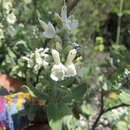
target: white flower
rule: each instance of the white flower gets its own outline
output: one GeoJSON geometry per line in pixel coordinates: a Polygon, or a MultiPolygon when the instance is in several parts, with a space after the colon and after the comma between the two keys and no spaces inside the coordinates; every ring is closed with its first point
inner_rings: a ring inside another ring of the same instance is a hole
{"type": "Polygon", "coordinates": [[[51,79],[55,81],[64,80],[65,76],[66,70],[65,66],[60,62],[60,59],[59,52],[53,49],[52,51],[52,55],[54,60],[54,64],[51,70],[51,74],[50,77],[53,78],[51,79]]]}
{"type": "Polygon", "coordinates": [[[76,56],[77,52],[77,50],[76,49],[72,49],[69,53],[66,61],[65,66],[67,70],[66,73],[66,77],[71,77],[76,75],[77,74],[75,65],[74,65],[73,61],[76,56]]]}
{"type": "Polygon", "coordinates": [[[26,60],[28,64],[27,65],[28,68],[32,68],[34,66],[34,62],[32,58],[30,57],[32,56],[27,55],[29,56],[23,56],[22,59],[26,60]]]}
{"type": "Polygon", "coordinates": [[[47,38],[54,38],[56,35],[56,31],[52,23],[49,22],[47,26],[45,28],[45,32],[44,30],[43,35],[47,38]]]}
{"type": "Polygon", "coordinates": [[[48,54],[44,54],[44,56],[42,52],[42,56],[40,53],[36,52],[35,51],[35,56],[36,64],[38,64],[40,66],[44,66],[45,68],[50,64],[46,61],[46,57],[48,56],[48,54]]]}
{"type": "Polygon", "coordinates": [[[62,8],[61,13],[61,21],[62,21],[64,26],[68,28],[69,30],[73,30],[77,28],[79,23],[78,24],[78,20],[74,19],[74,17],[72,15],[68,17],[67,16],[67,8],[65,4],[62,8]]]}
{"type": "Polygon", "coordinates": [[[30,68],[32,68],[34,65],[34,63],[32,59],[31,58],[28,62],[28,63],[27,67],[30,68]]]}
{"type": "Polygon", "coordinates": [[[35,58],[36,64],[42,65],[42,58],[39,52],[35,52],[35,58]]]}
{"type": "Polygon", "coordinates": [[[43,64],[44,68],[47,68],[49,64],[47,61],[43,60],[42,66],[43,64]]]}
{"type": "Polygon", "coordinates": [[[43,56],[44,58],[49,56],[47,55],[49,54],[45,54],[49,51],[49,48],[45,48],[43,52],[43,49],[41,52],[40,50],[41,56],[43,56]]]}
{"type": "Polygon", "coordinates": [[[56,81],[63,80],[67,77],[71,77],[76,75],[77,74],[75,66],[73,62],[74,58],[75,58],[77,53],[76,49],[71,50],[68,55],[67,58],[65,65],[65,66],[61,63],[60,59],[59,52],[53,49],[52,51],[52,55],[54,60],[54,64],[52,68],[50,77],[54,80],[56,81]]]}
{"type": "Polygon", "coordinates": [[[29,68],[33,68],[34,66],[34,70],[37,71],[43,66],[44,68],[48,68],[46,67],[50,64],[47,62],[47,57],[50,55],[46,54],[49,50],[48,48],[44,49],[42,48],[38,48],[40,49],[36,49],[34,53],[33,51],[32,53],[27,55],[27,56],[22,57],[23,59],[27,61],[27,67],[29,68]]]}
{"type": "Polygon", "coordinates": [[[125,68],[124,73],[126,75],[130,74],[130,71],[129,70],[125,68]]]}
{"type": "Polygon", "coordinates": [[[10,1],[3,1],[3,8],[9,10],[11,7],[12,9],[12,2],[10,1]]]}
{"type": "Polygon", "coordinates": [[[34,67],[35,72],[39,72],[37,71],[39,70],[41,66],[37,64],[34,66],[34,67]]]}
{"type": "Polygon", "coordinates": [[[16,15],[15,17],[14,13],[12,13],[8,15],[6,19],[9,24],[14,24],[16,21],[16,15]]]}
{"type": "Polygon", "coordinates": [[[25,56],[24,56],[21,58],[27,61],[29,61],[29,58],[25,56]]]}
{"type": "Polygon", "coordinates": [[[73,19],[73,16],[72,16],[68,17],[68,18],[65,24],[66,26],[69,30],[73,30],[77,28],[79,23],[78,24],[78,20],[73,19]]]}
{"type": "Polygon", "coordinates": [[[36,49],[35,53],[35,57],[36,63],[37,64],[41,66],[44,66],[46,68],[49,64],[47,61],[47,60],[49,56],[50,55],[46,54],[49,50],[48,48],[42,49],[44,48],[38,48],[40,49],[36,49]]]}

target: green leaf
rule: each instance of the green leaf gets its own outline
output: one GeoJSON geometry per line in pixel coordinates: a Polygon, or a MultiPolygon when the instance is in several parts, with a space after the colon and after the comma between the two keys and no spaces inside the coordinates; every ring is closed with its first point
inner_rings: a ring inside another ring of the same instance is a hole
{"type": "Polygon", "coordinates": [[[104,40],[103,37],[98,36],[97,38],[96,36],[96,40],[97,44],[103,44],[104,40]]]}
{"type": "Polygon", "coordinates": [[[39,19],[39,22],[43,30],[46,30],[48,27],[48,25],[43,21],[39,19]]]}
{"type": "Polygon", "coordinates": [[[95,49],[95,50],[100,52],[104,50],[105,48],[103,44],[100,44],[96,46],[95,49]]]}
{"type": "Polygon", "coordinates": [[[123,103],[130,104],[130,94],[126,93],[127,92],[122,92],[119,96],[119,98],[123,103]]]}
{"type": "Polygon", "coordinates": [[[9,62],[10,66],[9,67],[16,65],[15,59],[14,58],[9,56],[10,55],[6,55],[6,63],[8,64],[9,62]]]}
{"type": "Polygon", "coordinates": [[[86,92],[87,88],[86,84],[80,84],[79,86],[73,89],[72,88],[72,93],[73,97],[75,100],[79,100],[83,97],[86,92]]]}
{"type": "Polygon", "coordinates": [[[62,120],[65,116],[70,114],[70,111],[67,105],[63,103],[58,103],[60,104],[49,104],[47,110],[48,117],[50,128],[51,126],[52,130],[62,130],[62,120]]]}
{"type": "Polygon", "coordinates": [[[127,48],[123,45],[120,45],[114,44],[113,43],[112,48],[116,50],[121,50],[125,51],[126,49],[127,48]]]}
{"type": "Polygon", "coordinates": [[[78,75],[82,78],[83,78],[87,79],[92,71],[91,67],[82,67],[78,73],[78,75]]]}
{"type": "Polygon", "coordinates": [[[74,88],[72,88],[71,92],[66,96],[62,99],[66,102],[77,101],[81,100],[86,92],[87,88],[87,85],[85,84],[80,84],[80,85],[74,88]]]}
{"type": "Polygon", "coordinates": [[[130,10],[125,10],[124,9],[123,14],[128,15],[130,15],[130,10]]]}
{"type": "Polygon", "coordinates": [[[119,9],[115,7],[111,9],[112,14],[113,13],[116,13],[116,15],[119,11],[119,9]]]}
{"type": "Polygon", "coordinates": [[[21,40],[17,42],[16,45],[18,48],[22,50],[27,49],[28,51],[28,47],[26,41],[22,40],[21,40]]]}
{"type": "Polygon", "coordinates": [[[8,52],[8,55],[12,58],[16,58],[16,56],[14,52],[9,48],[7,48],[8,52]]]}
{"type": "Polygon", "coordinates": [[[44,95],[44,94],[39,92],[36,88],[31,86],[31,87],[24,85],[21,89],[22,91],[27,92],[33,97],[36,98],[36,97],[42,100],[46,100],[47,96],[48,95],[44,95]]]}
{"type": "Polygon", "coordinates": [[[89,106],[85,105],[83,105],[82,104],[81,109],[85,114],[90,115],[94,112],[93,108],[89,106]]]}
{"type": "Polygon", "coordinates": [[[36,97],[34,90],[35,91],[34,89],[36,88],[33,88],[29,87],[25,85],[22,87],[22,91],[26,92],[30,92],[29,93],[32,97],[36,97]]]}
{"type": "Polygon", "coordinates": [[[58,84],[59,86],[63,85],[67,87],[71,85],[72,85],[75,80],[75,77],[72,77],[68,78],[62,81],[59,81],[58,84]]]}
{"type": "Polygon", "coordinates": [[[118,121],[116,125],[117,130],[128,130],[128,127],[126,122],[122,121],[118,121]]]}

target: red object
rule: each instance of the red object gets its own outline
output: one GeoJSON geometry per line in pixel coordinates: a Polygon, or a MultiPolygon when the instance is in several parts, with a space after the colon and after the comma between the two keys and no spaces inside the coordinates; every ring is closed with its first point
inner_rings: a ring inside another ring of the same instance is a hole
{"type": "Polygon", "coordinates": [[[24,81],[13,78],[10,76],[6,74],[0,74],[0,86],[8,90],[9,91],[18,91],[21,87],[21,86],[25,84],[25,82],[24,81]]]}

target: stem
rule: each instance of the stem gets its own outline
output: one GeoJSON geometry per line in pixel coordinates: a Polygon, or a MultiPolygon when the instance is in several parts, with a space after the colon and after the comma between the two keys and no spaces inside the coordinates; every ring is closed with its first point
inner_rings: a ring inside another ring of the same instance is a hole
{"type": "Polygon", "coordinates": [[[118,15],[118,19],[117,32],[116,40],[116,44],[119,44],[120,40],[120,36],[121,28],[121,21],[123,8],[123,4],[124,0],[120,0],[120,10],[118,15]]]}
{"type": "Polygon", "coordinates": [[[57,104],[58,102],[58,98],[57,97],[58,93],[57,88],[57,82],[55,82],[52,90],[53,94],[52,92],[53,98],[53,103],[57,104]]]}
{"type": "Polygon", "coordinates": [[[129,104],[125,104],[123,103],[112,107],[105,110],[104,113],[106,113],[114,109],[116,109],[120,107],[129,107],[130,105],[129,104]]]}
{"type": "Polygon", "coordinates": [[[109,108],[105,110],[104,107],[104,99],[103,101],[104,94],[102,89],[101,94],[101,101],[100,99],[101,104],[100,111],[97,117],[92,126],[91,130],[95,130],[95,128],[96,128],[99,121],[103,114],[104,114],[115,109],[122,107],[130,107],[130,105],[129,104],[125,104],[123,103],[109,108]]]}
{"type": "Polygon", "coordinates": [[[38,71],[36,78],[36,81],[34,83],[34,87],[36,87],[36,85],[37,85],[39,81],[39,77],[43,68],[41,67],[38,71]]]}
{"type": "Polygon", "coordinates": [[[104,112],[104,91],[105,90],[101,89],[101,93],[100,104],[100,111],[97,117],[92,126],[92,129],[90,130],[95,130],[96,127],[98,122],[103,114],[104,112]]]}

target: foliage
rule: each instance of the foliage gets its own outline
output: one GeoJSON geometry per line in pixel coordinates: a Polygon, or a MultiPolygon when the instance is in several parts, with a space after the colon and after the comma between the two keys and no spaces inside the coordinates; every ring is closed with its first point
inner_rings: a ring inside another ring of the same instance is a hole
{"type": "MultiPolygon", "coordinates": [[[[46,110],[50,127],[54,130],[83,130],[87,129],[93,130],[97,129],[101,130],[106,128],[115,130],[128,129],[130,128],[129,124],[130,120],[129,108],[130,102],[129,86],[130,66],[129,49],[125,42],[129,43],[129,32],[128,34],[129,26],[128,22],[129,20],[129,7],[130,3],[128,0],[124,1],[124,6],[121,19],[123,21],[120,26],[121,30],[120,32],[117,31],[117,25],[113,26],[115,30],[109,31],[102,25],[102,21],[106,21],[108,14],[111,12],[116,14],[116,19],[113,20],[117,24],[120,11],[119,8],[120,2],[116,0],[98,0],[100,1],[92,0],[83,1],[71,0],[68,2],[53,0],[48,0],[44,1],[40,0],[8,0],[10,1],[0,0],[0,20],[1,18],[0,27],[0,64],[1,62],[0,71],[2,73],[7,73],[14,77],[23,79],[26,81],[27,85],[23,87],[22,91],[27,91],[34,97],[39,97],[42,108],[46,110]],[[121,34],[118,41],[122,44],[117,43],[115,44],[117,37],[117,32],[121,34]],[[109,49],[106,42],[110,42],[109,49]],[[127,41],[125,41],[125,37],[128,37],[127,41]],[[107,37],[109,33],[111,37],[107,37]],[[127,27],[124,23],[127,23],[127,27]]],[[[25,113],[31,121],[35,116],[35,112],[38,108],[33,105],[25,113]]],[[[107,25],[107,27],[112,27],[107,25]]]]}

